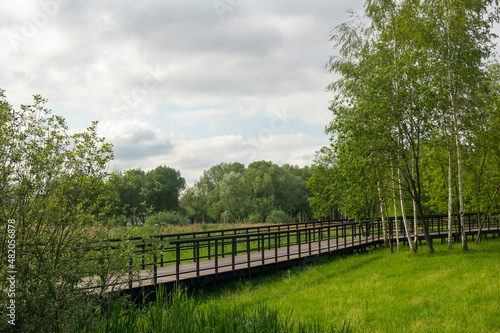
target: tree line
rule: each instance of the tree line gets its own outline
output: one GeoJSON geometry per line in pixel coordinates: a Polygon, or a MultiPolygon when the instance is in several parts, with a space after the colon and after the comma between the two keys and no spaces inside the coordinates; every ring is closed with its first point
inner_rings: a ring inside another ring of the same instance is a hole
{"type": "Polygon", "coordinates": [[[180,205],[185,211],[188,217],[194,221],[200,221],[230,223],[239,222],[258,223],[267,221],[276,223],[289,222],[311,218],[312,214],[308,201],[309,195],[306,185],[309,175],[309,167],[299,167],[286,164],[281,166],[266,161],[252,162],[247,168],[239,162],[218,164],[205,171],[198,181],[192,186],[186,189],[181,198],[180,205]]]}
{"type": "Polygon", "coordinates": [[[308,202],[309,194],[305,184],[309,176],[309,168],[287,165],[279,166],[271,162],[261,161],[252,163],[247,167],[238,162],[218,164],[205,171],[198,181],[191,186],[187,187],[184,179],[179,171],[167,166],[160,166],[147,172],[139,168],[112,172],[102,182],[101,192],[96,198],[107,198],[105,205],[101,203],[101,222],[116,225],[144,223],[150,218],[153,224],[214,222],[221,223],[260,223],[268,221],[280,223],[312,218],[312,213],[308,202]],[[175,215],[175,220],[169,219],[175,215]]]}
{"type": "MultiPolygon", "coordinates": [[[[500,105],[499,92],[500,66],[493,57],[494,49],[492,27],[499,20],[499,9],[496,1],[462,0],[429,1],[425,0],[367,0],[363,16],[351,12],[351,20],[332,28],[331,39],[340,55],[331,57],[325,68],[339,78],[326,88],[335,95],[330,106],[334,118],[325,129],[331,138],[331,145],[320,150],[311,169],[311,178],[308,183],[312,195],[311,203],[316,214],[328,217],[332,212],[352,216],[359,220],[380,216],[402,216],[406,235],[413,252],[415,248],[408,233],[408,224],[418,222],[423,230],[429,252],[434,252],[427,225],[422,217],[427,214],[448,212],[450,227],[455,215],[463,227],[465,211],[478,213],[478,217],[499,208],[498,191],[500,187],[500,105]],[[405,215],[415,215],[415,221],[407,221],[405,215]]],[[[462,233],[462,248],[467,249],[467,239],[462,233]]],[[[450,233],[449,247],[453,246],[450,233]]]]}

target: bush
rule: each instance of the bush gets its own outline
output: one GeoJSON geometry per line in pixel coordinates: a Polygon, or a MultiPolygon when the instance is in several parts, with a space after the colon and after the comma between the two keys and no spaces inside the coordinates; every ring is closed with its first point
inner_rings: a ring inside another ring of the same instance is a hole
{"type": "Polygon", "coordinates": [[[176,211],[160,211],[146,218],[145,224],[149,226],[153,226],[158,225],[158,226],[177,225],[186,225],[190,224],[190,220],[185,216],[181,213],[176,211]]]}
{"type": "Polygon", "coordinates": [[[82,133],[71,133],[63,117],[53,115],[44,107],[46,100],[39,96],[34,96],[34,104],[22,106],[20,110],[16,110],[7,102],[4,91],[0,89],[0,197],[0,300],[0,331],[35,332],[72,332],[71,324],[76,313],[87,319],[102,301],[106,290],[117,279],[128,278],[128,268],[122,263],[130,256],[124,251],[118,255],[109,256],[105,251],[89,251],[88,248],[105,238],[108,232],[104,220],[112,203],[107,195],[102,195],[103,184],[106,179],[108,165],[112,157],[112,146],[98,135],[96,121],[82,133]],[[15,318],[7,317],[7,303],[15,305],[15,318]],[[11,286],[7,277],[15,280],[15,293],[8,291],[11,286]],[[99,286],[90,293],[83,291],[82,287],[99,286]],[[87,277],[100,277],[94,280],[87,277]]]}
{"type": "Polygon", "coordinates": [[[221,223],[229,224],[236,223],[240,222],[240,220],[236,219],[234,215],[228,210],[225,210],[221,215],[221,223]]]}
{"type": "Polygon", "coordinates": [[[264,222],[264,218],[259,214],[251,214],[248,219],[248,223],[253,224],[260,223],[264,222]]]}
{"type": "Polygon", "coordinates": [[[295,221],[294,219],[283,211],[281,210],[273,210],[268,216],[266,219],[267,224],[268,223],[294,223],[295,221]]]}

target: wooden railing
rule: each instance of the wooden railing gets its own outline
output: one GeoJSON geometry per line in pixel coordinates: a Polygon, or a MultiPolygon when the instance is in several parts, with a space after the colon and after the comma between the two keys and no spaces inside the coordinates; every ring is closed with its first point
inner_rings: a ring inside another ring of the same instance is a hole
{"type": "MultiPolygon", "coordinates": [[[[185,278],[196,279],[211,274],[217,276],[222,273],[241,271],[246,269],[250,272],[252,268],[281,263],[292,260],[349,249],[363,248],[384,243],[383,227],[380,218],[359,223],[342,220],[332,220],[238,228],[177,234],[157,235],[147,239],[136,237],[125,240],[119,239],[110,239],[93,250],[100,251],[106,250],[109,255],[122,248],[126,242],[133,248],[126,264],[131,272],[137,269],[150,271],[135,279],[130,275],[127,288],[132,289],[134,283],[142,282],[156,285],[169,281],[178,283],[185,278]]],[[[432,238],[444,238],[448,236],[448,226],[447,215],[425,216],[432,238]]],[[[486,218],[483,228],[484,233],[499,232],[499,215],[495,214],[486,218]]],[[[477,232],[478,223],[476,214],[466,214],[465,228],[469,236],[477,232]]],[[[388,235],[391,239],[395,236],[395,218],[388,218],[388,235]]],[[[400,239],[404,241],[404,228],[401,217],[398,219],[400,239]]],[[[407,217],[410,235],[414,236],[413,217],[407,217]]],[[[461,229],[456,221],[453,225],[453,233],[459,236],[461,229]]]]}

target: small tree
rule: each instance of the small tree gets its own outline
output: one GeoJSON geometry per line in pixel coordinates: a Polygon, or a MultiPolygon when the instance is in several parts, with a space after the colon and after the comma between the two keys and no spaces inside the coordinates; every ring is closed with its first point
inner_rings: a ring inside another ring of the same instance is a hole
{"type": "MultiPolygon", "coordinates": [[[[102,270],[114,267],[110,258],[103,258],[100,266],[88,260],[95,255],[87,247],[104,235],[102,227],[98,224],[99,214],[106,205],[98,201],[107,199],[99,195],[108,163],[112,158],[112,146],[96,135],[96,121],[84,132],[75,134],[70,133],[64,119],[59,116],[54,116],[44,107],[46,100],[37,95],[33,105],[23,105],[18,112],[6,100],[4,91],[0,90],[0,252],[2,267],[0,274],[2,300],[6,300],[5,290],[7,270],[16,272],[15,279],[16,329],[24,332],[39,331],[71,331],[72,317],[80,315],[86,317],[90,314],[92,303],[98,299],[99,294],[88,295],[80,290],[85,277],[99,275],[102,281],[109,284],[111,273],[102,270]],[[15,260],[9,260],[7,242],[8,234],[7,221],[15,226],[15,260]]],[[[2,301],[0,313],[5,313],[6,303],[2,301]]],[[[7,325],[3,317],[0,325],[7,325]]]]}

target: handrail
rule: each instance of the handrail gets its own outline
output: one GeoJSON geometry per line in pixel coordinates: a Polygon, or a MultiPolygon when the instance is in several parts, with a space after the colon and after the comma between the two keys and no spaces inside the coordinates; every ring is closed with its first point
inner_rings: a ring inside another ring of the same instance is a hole
{"type": "Polygon", "coordinates": [[[227,239],[246,238],[254,236],[265,236],[270,235],[291,233],[299,231],[308,230],[318,230],[329,227],[335,226],[339,226],[360,225],[356,222],[351,222],[337,225],[330,225],[314,227],[311,227],[299,229],[281,230],[261,233],[245,234],[237,234],[221,236],[204,237],[190,238],[185,238],[174,240],[169,241],[170,244],[180,244],[194,242],[201,242],[205,241],[219,239],[217,240],[227,239]]]}
{"type": "MultiPolygon", "coordinates": [[[[329,220],[313,221],[309,221],[289,223],[282,223],[265,225],[248,227],[232,228],[227,229],[209,230],[190,232],[181,233],[165,234],[155,235],[149,236],[155,238],[180,237],[191,235],[209,234],[218,233],[222,233],[233,232],[256,229],[257,230],[261,229],[276,228],[280,229],[287,227],[305,225],[311,224],[334,223],[339,223],[350,222],[346,219],[327,219],[329,220]]],[[[111,238],[100,241],[103,242],[118,242],[126,240],[140,240],[145,238],[141,236],[135,236],[128,238],[111,238]]]]}

